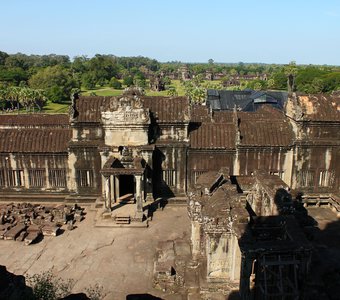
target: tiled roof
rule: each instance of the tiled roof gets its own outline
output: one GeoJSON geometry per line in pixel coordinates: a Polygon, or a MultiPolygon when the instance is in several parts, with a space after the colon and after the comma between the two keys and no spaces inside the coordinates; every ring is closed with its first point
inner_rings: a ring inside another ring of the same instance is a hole
{"type": "Polygon", "coordinates": [[[321,95],[310,95],[298,96],[298,102],[302,108],[303,114],[303,119],[307,120],[318,121],[335,121],[340,122],[340,95],[327,95],[323,94],[321,95]]]}
{"type": "MultiPolygon", "coordinates": [[[[144,96],[140,98],[144,104],[144,108],[149,108],[158,123],[170,122],[183,122],[189,120],[189,100],[185,97],[152,97],[144,96]]],[[[76,122],[100,122],[101,116],[101,111],[109,109],[110,101],[111,97],[104,97],[94,96],[92,97],[81,97],[76,100],[76,110],[78,111],[78,115],[76,118],[76,122]]]]}
{"type": "MultiPolygon", "coordinates": [[[[240,145],[249,146],[288,146],[292,144],[294,136],[291,126],[288,120],[282,112],[270,106],[264,106],[256,112],[237,112],[238,119],[241,138],[240,145]]],[[[213,112],[213,120],[209,122],[202,122],[199,127],[191,132],[190,137],[191,148],[196,149],[235,149],[236,135],[236,125],[234,122],[234,112],[223,111],[217,112],[213,112]]],[[[205,118],[201,117],[202,121],[205,118]]]]}
{"type": "Polygon", "coordinates": [[[287,122],[272,122],[268,121],[262,121],[248,122],[250,121],[241,122],[240,130],[241,132],[241,145],[262,146],[288,146],[292,144],[293,138],[293,134],[292,130],[287,122]]]}
{"type": "Polygon", "coordinates": [[[235,148],[235,140],[236,136],[235,131],[235,127],[233,123],[202,123],[200,127],[190,133],[191,148],[202,149],[218,149],[235,148]]]}
{"type": "Polygon", "coordinates": [[[208,106],[200,105],[192,105],[191,108],[191,122],[211,122],[212,120],[217,123],[229,123],[233,122],[233,111],[220,111],[216,110],[214,111],[210,110],[208,106]]]}
{"type": "Polygon", "coordinates": [[[66,114],[42,114],[38,113],[36,114],[29,114],[7,115],[0,115],[0,126],[21,126],[25,127],[58,126],[68,126],[69,122],[69,116],[66,114]]]}
{"type": "Polygon", "coordinates": [[[288,146],[292,144],[294,136],[291,125],[288,120],[281,111],[278,110],[267,105],[256,112],[238,112],[241,137],[241,145],[254,146],[288,146]]]}
{"type": "Polygon", "coordinates": [[[151,112],[152,112],[158,123],[163,123],[184,122],[189,121],[190,117],[189,110],[189,100],[185,97],[149,97],[145,96],[141,98],[144,104],[144,108],[149,108],[151,112]]]}
{"type": "Polygon", "coordinates": [[[76,109],[78,113],[76,120],[78,122],[100,122],[101,116],[101,111],[107,109],[109,105],[110,99],[112,97],[92,96],[87,96],[85,97],[80,97],[76,101],[76,109]]]}
{"type": "Polygon", "coordinates": [[[214,111],[213,114],[213,120],[217,123],[232,123],[233,121],[233,117],[234,113],[231,111],[214,111]]]}
{"type": "Polygon", "coordinates": [[[72,136],[72,131],[68,129],[14,129],[9,130],[0,130],[0,152],[24,152],[29,153],[33,152],[40,153],[44,152],[48,153],[50,152],[54,153],[63,152],[67,152],[67,147],[68,143],[72,136]]]}
{"type": "Polygon", "coordinates": [[[191,122],[210,122],[211,120],[211,115],[207,106],[199,105],[192,105],[191,108],[191,122]]]}

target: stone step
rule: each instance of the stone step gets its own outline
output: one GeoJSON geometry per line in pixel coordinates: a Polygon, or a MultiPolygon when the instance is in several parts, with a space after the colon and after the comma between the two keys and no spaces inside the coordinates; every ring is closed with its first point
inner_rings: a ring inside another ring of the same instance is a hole
{"type": "Polygon", "coordinates": [[[126,194],[122,196],[117,199],[118,204],[119,203],[126,204],[134,204],[135,202],[134,195],[132,194],[126,194]]]}
{"type": "Polygon", "coordinates": [[[118,224],[130,224],[130,217],[116,216],[115,219],[115,223],[118,224]]]}

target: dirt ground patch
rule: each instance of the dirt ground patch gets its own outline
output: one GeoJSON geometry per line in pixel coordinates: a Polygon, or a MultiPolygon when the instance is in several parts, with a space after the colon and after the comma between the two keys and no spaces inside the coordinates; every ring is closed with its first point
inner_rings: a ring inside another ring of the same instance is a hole
{"type": "Polygon", "coordinates": [[[19,275],[31,275],[43,272],[51,269],[58,276],[66,279],[70,278],[76,281],[72,292],[80,292],[91,286],[98,284],[104,288],[105,299],[125,299],[128,294],[150,294],[155,296],[167,298],[163,293],[152,288],[152,280],[154,259],[157,243],[161,241],[170,240],[189,236],[190,228],[186,207],[167,207],[162,211],[156,211],[150,224],[149,228],[102,228],[94,227],[95,212],[86,209],[86,219],[77,224],[77,228],[72,231],[65,230],[63,234],[56,237],[46,237],[39,243],[27,246],[20,242],[0,240],[0,265],[5,265],[9,271],[19,275]]]}

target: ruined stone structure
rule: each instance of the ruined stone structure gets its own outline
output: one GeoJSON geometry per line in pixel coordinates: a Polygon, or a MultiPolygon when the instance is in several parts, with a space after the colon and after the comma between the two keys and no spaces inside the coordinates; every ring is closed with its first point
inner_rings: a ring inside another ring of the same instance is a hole
{"type": "Polygon", "coordinates": [[[308,217],[303,206],[311,202],[318,204],[326,203],[340,214],[339,178],[340,172],[340,95],[293,95],[275,100],[274,94],[262,93],[244,100],[237,91],[225,102],[219,92],[214,92],[205,105],[192,105],[186,97],[148,97],[133,89],[117,97],[74,97],[69,114],[0,115],[0,200],[92,202],[103,206],[108,217],[123,206],[133,207],[133,213],[128,216],[129,220],[142,221],[146,219],[144,205],[156,199],[187,199],[180,196],[188,196],[188,211],[191,222],[191,248],[183,241],[168,241],[159,252],[159,261],[155,268],[157,273],[155,286],[174,285],[184,289],[199,281],[199,294],[218,293],[227,294],[239,288],[242,299],[297,299],[305,293],[304,278],[309,271],[312,247],[307,237],[309,228],[315,225],[308,217]],[[299,197],[291,198],[290,189],[300,192],[299,197]]]}
{"type": "Polygon", "coordinates": [[[312,251],[312,245],[305,235],[305,229],[315,225],[300,202],[294,201],[288,191],[288,186],[278,177],[259,172],[252,176],[243,176],[231,177],[227,175],[229,171],[223,169],[219,172],[209,172],[200,176],[195,186],[189,194],[189,204],[188,209],[192,227],[191,233],[192,253],[192,260],[198,261],[200,276],[199,286],[207,286],[206,291],[210,293],[218,291],[226,296],[239,286],[240,295],[242,299],[301,299],[305,294],[305,280],[310,267],[312,251]]]}
{"type": "Polygon", "coordinates": [[[158,74],[160,75],[155,75],[151,77],[150,78],[150,89],[154,91],[163,91],[165,90],[164,75],[165,74],[158,74]]]}
{"type": "Polygon", "coordinates": [[[74,100],[70,108],[70,117],[64,114],[6,115],[0,116],[0,194],[2,199],[24,198],[33,199],[49,199],[75,201],[93,201],[100,198],[109,211],[113,204],[128,200],[135,203],[137,220],[141,218],[141,208],[144,201],[160,197],[183,196],[196,184],[198,176],[209,171],[217,171],[222,167],[228,168],[231,176],[251,175],[257,170],[262,170],[271,175],[277,175],[289,186],[309,194],[335,193],[339,191],[340,157],[339,145],[340,123],[340,97],[335,95],[293,96],[274,106],[271,98],[265,98],[254,112],[230,107],[218,109],[210,105],[191,105],[185,97],[145,97],[135,90],[131,90],[118,97],[80,97],[74,100]]]}

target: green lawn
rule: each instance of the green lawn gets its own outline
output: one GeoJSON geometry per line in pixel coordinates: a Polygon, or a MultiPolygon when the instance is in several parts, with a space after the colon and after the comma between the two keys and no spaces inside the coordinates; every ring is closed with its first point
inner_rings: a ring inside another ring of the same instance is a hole
{"type": "Polygon", "coordinates": [[[97,88],[89,90],[82,89],[82,93],[80,93],[84,96],[90,96],[92,93],[98,96],[118,96],[122,94],[124,89],[118,90],[108,87],[99,87],[101,88],[97,88]]]}
{"type": "MultiPolygon", "coordinates": [[[[88,90],[84,88],[82,88],[82,95],[87,96],[94,94],[98,96],[118,96],[122,94],[124,90],[125,89],[117,90],[112,88],[105,86],[107,87],[99,87],[92,89],[88,90]]],[[[179,96],[184,96],[184,90],[179,80],[173,80],[172,79],[171,86],[175,87],[179,96]]],[[[160,91],[162,92],[153,91],[147,88],[145,92],[147,96],[167,96],[167,91],[160,91]]],[[[148,87],[148,80],[147,82],[146,81],[148,87]]]]}
{"type": "Polygon", "coordinates": [[[69,109],[69,107],[70,103],[56,103],[48,102],[46,106],[44,106],[43,111],[45,113],[68,113],[69,109]]]}

